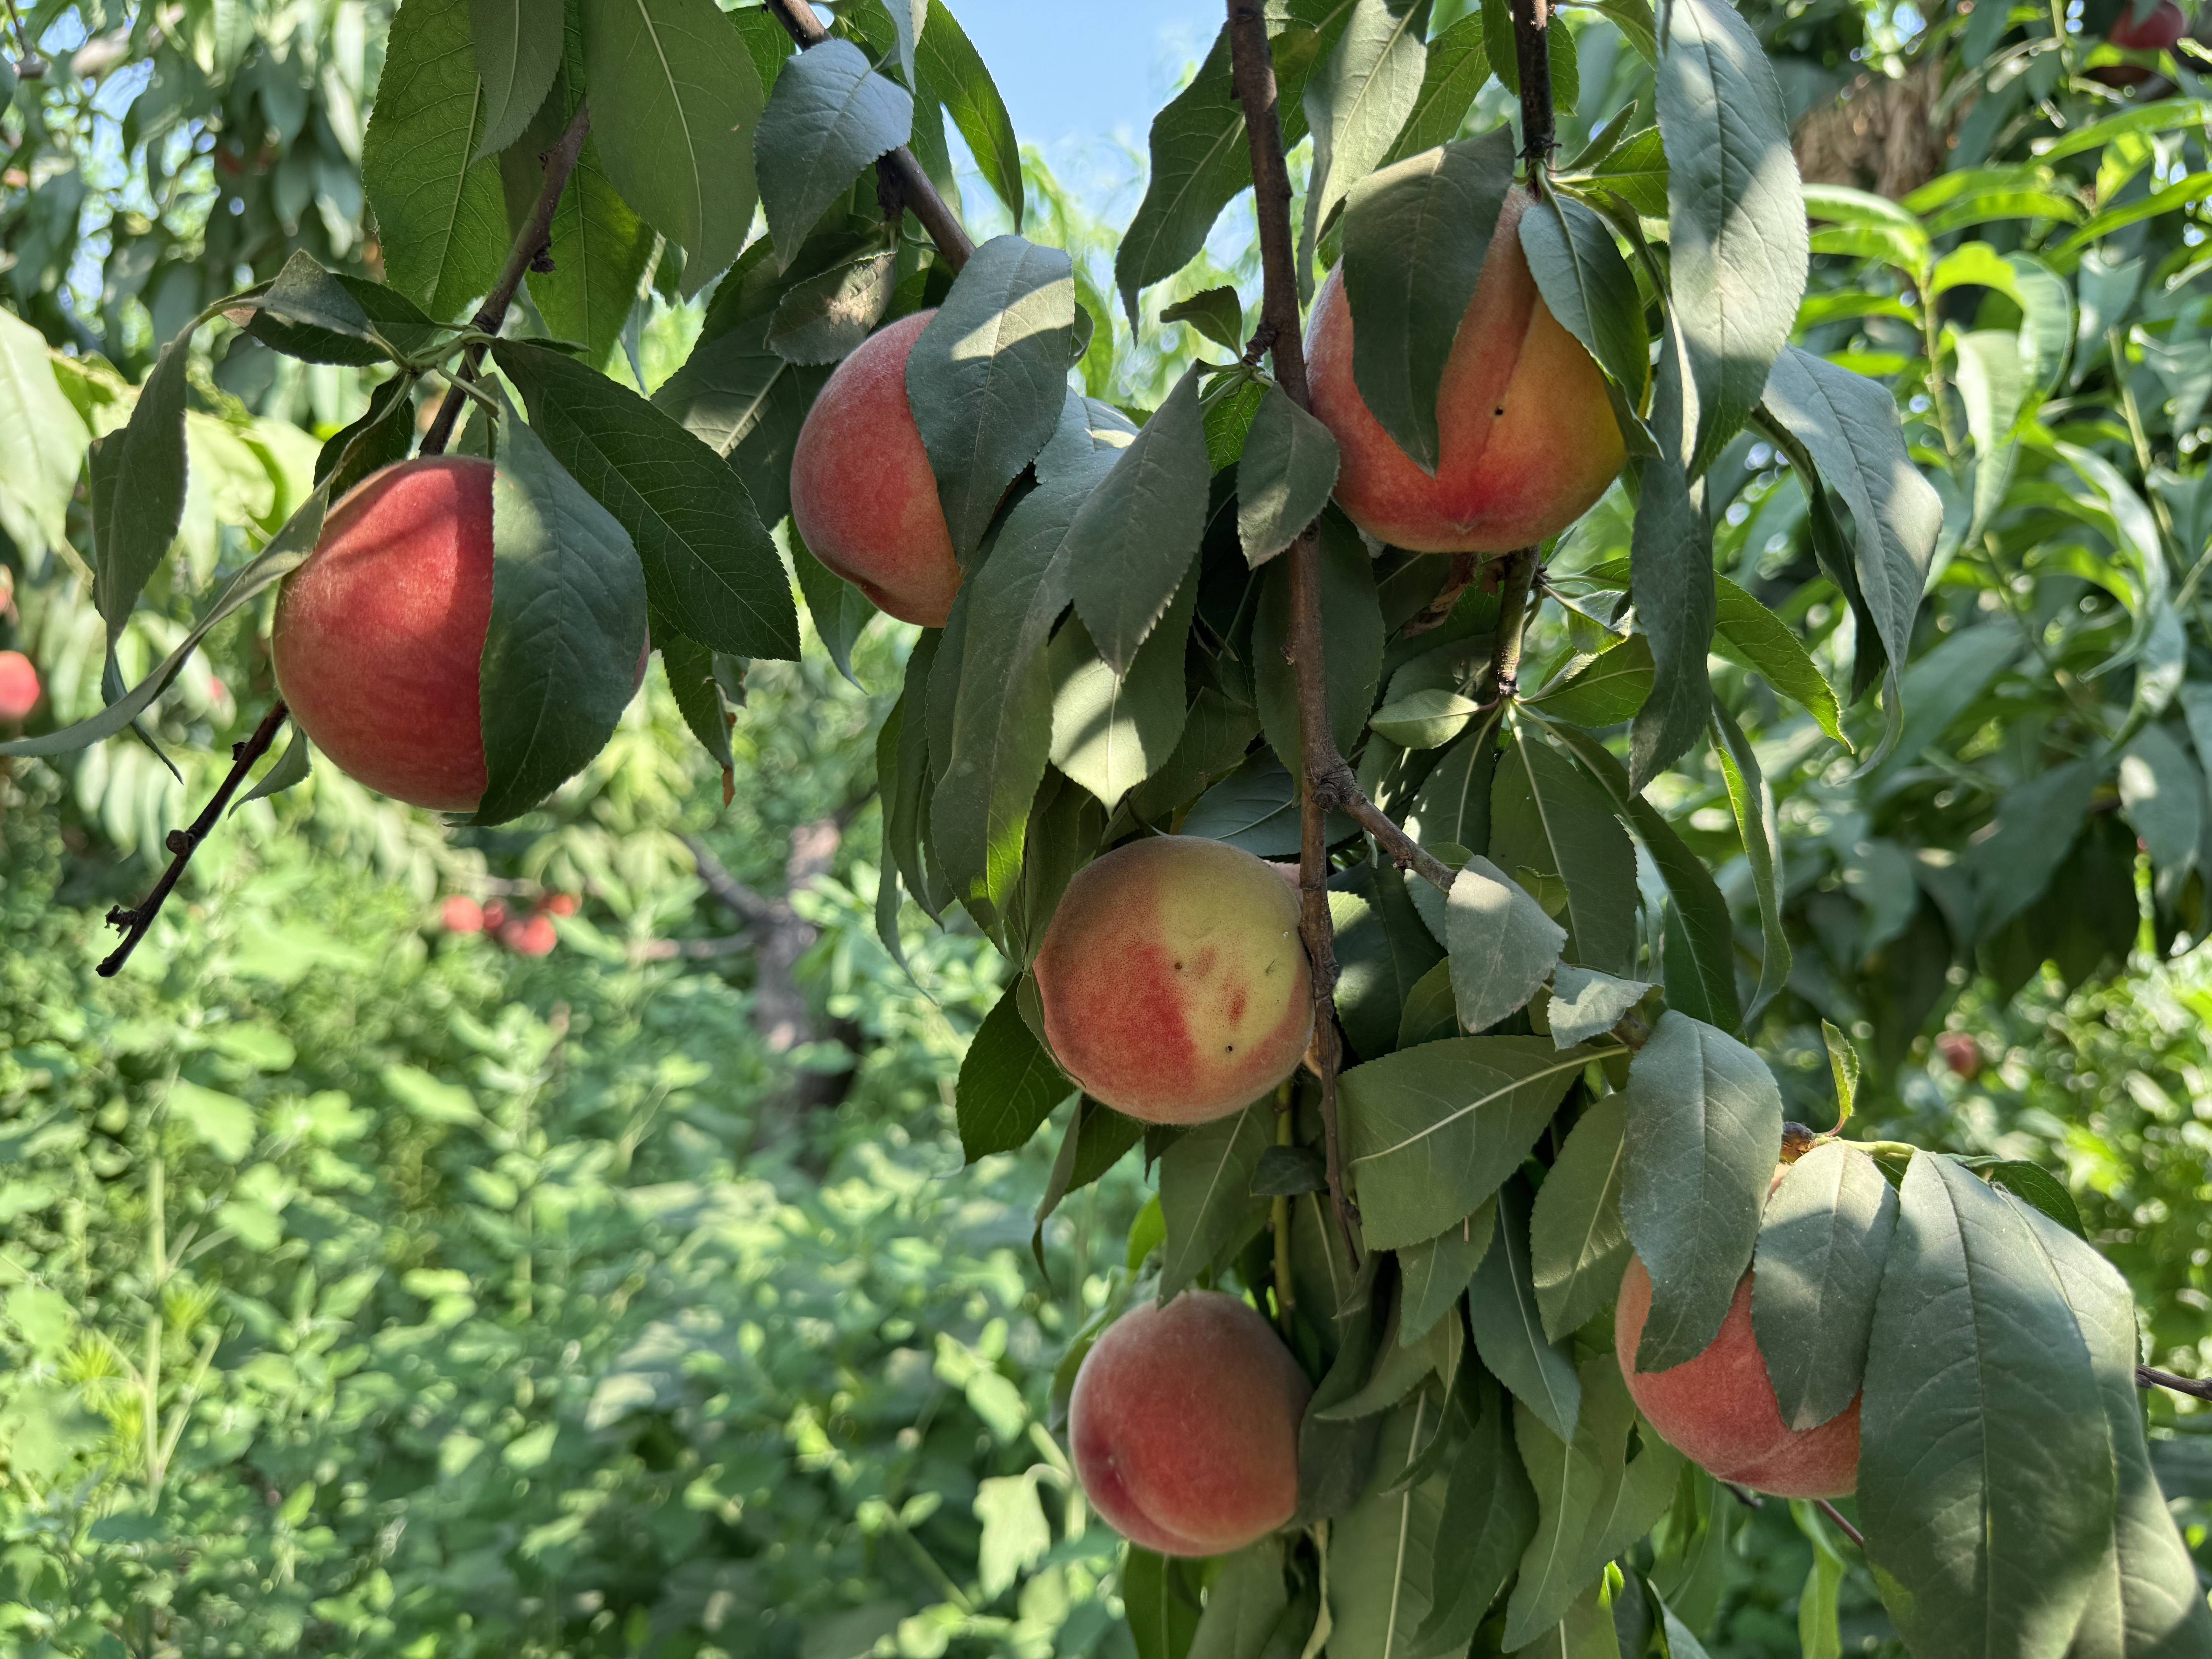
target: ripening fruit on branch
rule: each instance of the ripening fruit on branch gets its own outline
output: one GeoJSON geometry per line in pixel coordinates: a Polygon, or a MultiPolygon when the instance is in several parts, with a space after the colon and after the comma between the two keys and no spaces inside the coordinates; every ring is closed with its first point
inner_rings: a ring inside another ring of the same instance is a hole
{"type": "Polygon", "coordinates": [[[1455,337],[1438,392],[1439,469],[1431,477],[1390,438],[1358,394],[1354,378],[1352,320],[1340,267],[1328,275],[1314,303],[1306,344],[1313,411],[1336,438],[1341,459],[1334,499],[1363,531],[1392,545],[1413,551],[1498,553],[1532,545],[1560,531],[1595,503],[1621,469],[1626,453],[1601,369],[1543,304],[1519,241],[1517,224],[1532,198],[1517,187],[1505,198],[1476,289],[1455,337]]]}
{"type": "Polygon", "coordinates": [[[1186,1291],[1162,1307],[1148,1302],[1116,1321],[1097,1340],[1079,1369],[1069,1406],[1069,1437],[1076,1473],[1091,1504],[1110,1525],[1139,1547],[1169,1555],[1204,1556],[1237,1550],[1288,1523],[1297,1508],[1298,1430],[1311,1390],[1306,1376],[1264,1319],[1248,1303],[1218,1291],[1186,1291]]]}
{"type": "Polygon", "coordinates": [[[2146,17],[2137,21],[2130,6],[2124,7],[2105,38],[2111,45],[2128,50],[2164,51],[2173,48],[2187,32],[2187,21],[2173,0],[2160,0],[2160,3],[2146,17]]]}
{"type": "Polygon", "coordinates": [[[1634,1362],[1650,1306],[1651,1281],[1641,1258],[1632,1256],[1622,1282],[1615,1317],[1616,1357],[1638,1410],[1665,1440],[1720,1479],[1765,1492],[1791,1498],[1837,1497],[1854,1491],[1859,1455],[1861,1403],[1856,1397],[1841,1413],[1808,1431],[1786,1428],[1764,1360],[1758,1349],[1752,1315],[1753,1274],[1744,1274],[1715,1340],[1694,1358],[1660,1372],[1638,1372],[1634,1362]]]}
{"type": "Polygon", "coordinates": [[[1159,836],[1127,843],[1091,862],[1067,886],[1033,964],[1048,1039],[1062,1067],[1097,1100],[1147,1122],[1188,1124],[1218,1119],[1243,1108],[1291,1074],[1306,1050],[1314,1019],[1309,963],[1299,934],[1297,891],[1270,866],[1243,850],[1200,837],[1159,836]]]}
{"type": "Polygon", "coordinates": [[[331,509],[314,553],[286,581],[279,601],[272,639],[278,686],[295,720],[318,750],[341,770],[380,793],[416,805],[450,811],[473,810],[488,784],[479,700],[479,665],[493,605],[492,464],[473,457],[439,456],[398,462],[367,477],[331,509]]]}
{"type": "Polygon", "coordinates": [[[805,547],[829,568],[861,589],[878,607],[902,620],[937,628],[946,621],[961,575],[924,443],[907,399],[906,366],[914,342],[935,312],[928,309],[900,319],[874,334],[840,363],[811,404],[794,447],[791,483],[792,514],[805,547]]]}
{"type": "Polygon", "coordinates": [[[33,665],[21,652],[0,650],[0,722],[13,724],[25,720],[38,705],[41,693],[40,681],[33,665]]]}
{"type": "Polygon", "coordinates": [[[501,924],[496,931],[500,943],[516,953],[526,957],[540,957],[549,955],[557,945],[557,933],[550,917],[539,913],[526,919],[511,919],[501,924]]]}
{"type": "Polygon", "coordinates": [[[477,900],[465,895],[453,895],[443,900],[441,909],[441,923],[447,933],[457,934],[475,934],[485,931],[486,911],[477,900]]]}

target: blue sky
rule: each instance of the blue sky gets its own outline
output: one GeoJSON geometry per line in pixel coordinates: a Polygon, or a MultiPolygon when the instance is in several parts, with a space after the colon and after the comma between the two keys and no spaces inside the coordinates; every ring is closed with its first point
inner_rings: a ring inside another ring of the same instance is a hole
{"type": "Polygon", "coordinates": [[[1182,68],[1204,55],[1222,21],[1222,6],[1203,0],[958,0],[954,12],[989,66],[1023,141],[1037,144],[1056,165],[1089,144],[1120,138],[1141,150],[1152,114],[1176,83],[1182,68]]]}

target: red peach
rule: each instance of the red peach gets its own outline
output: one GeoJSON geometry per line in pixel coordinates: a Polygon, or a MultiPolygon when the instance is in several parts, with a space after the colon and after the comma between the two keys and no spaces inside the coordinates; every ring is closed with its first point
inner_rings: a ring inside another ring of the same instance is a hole
{"type": "Polygon", "coordinates": [[[579,901],[574,895],[563,892],[556,892],[545,896],[540,902],[539,908],[545,913],[559,916],[570,916],[575,915],[579,908],[579,901]]]}
{"type": "Polygon", "coordinates": [[[496,933],[508,919],[508,912],[503,902],[495,899],[483,905],[483,925],[486,931],[496,933]]]}
{"type": "Polygon", "coordinates": [[[41,684],[35,668],[27,657],[17,650],[0,651],[0,722],[16,723],[22,721],[33,711],[41,696],[41,684]]]}
{"type": "Polygon", "coordinates": [[[1650,1309],[1651,1282],[1641,1258],[1632,1256],[1622,1283],[1615,1318],[1616,1355],[1638,1410],[1665,1440],[1720,1479],[1759,1491],[1790,1498],[1837,1497],[1854,1491],[1860,1446],[1860,1402],[1856,1397],[1842,1413],[1809,1431],[1791,1431],[1784,1425],[1768,1372],[1757,1346],[1751,1311],[1753,1275],[1744,1274],[1714,1341],[1694,1358],[1661,1372],[1638,1372],[1634,1361],[1650,1309]]]}
{"type": "Polygon", "coordinates": [[[1295,1359],[1259,1313],[1239,1298],[1213,1291],[1186,1291],[1163,1308],[1148,1302],[1118,1320],[1098,1338],[1079,1369],[1069,1403],[1068,1432],[1075,1470],[1091,1504],[1108,1523],[1140,1547],[1174,1556],[1206,1556],[1237,1550],[1288,1523],[1296,1511],[1298,1495],[1298,1433],[1311,1387],[1295,1359]]]}
{"type": "Polygon", "coordinates": [[[557,945],[557,934],[550,918],[539,914],[526,920],[509,920],[498,928],[499,941],[517,954],[534,957],[541,957],[550,954],[557,945]]]}
{"type": "Polygon", "coordinates": [[[1047,1037],[1062,1067],[1098,1101],[1149,1122],[1189,1124],[1225,1116],[1266,1093],[1293,1072],[1305,1052],[1314,1019],[1309,963],[1299,934],[1299,896],[1278,872],[1249,853],[1203,837],[1157,836],[1125,844],[1089,864],[1067,885],[1033,964],[1047,1037]]]}
{"type": "Polygon", "coordinates": [[[453,895],[443,900],[441,914],[441,924],[447,932],[458,934],[473,934],[485,931],[486,910],[477,900],[464,895],[453,895]]]}
{"type": "Polygon", "coordinates": [[[1326,279],[1314,304],[1307,343],[1313,411],[1336,437],[1341,459],[1334,498],[1359,527],[1391,545],[1419,552],[1501,552],[1534,544],[1563,529],[1598,500],[1624,464],[1625,450],[1600,368],[1542,301],[1520,245],[1516,226],[1531,198],[1516,188],[1500,213],[1481,274],[1447,358],[1438,392],[1439,470],[1431,477],[1386,434],[1358,393],[1354,378],[1352,321],[1340,267],[1326,279]]]}
{"type": "Polygon", "coordinates": [[[479,666],[492,605],[492,464],[478,458],[439,456],[400,462],[365,478],[331,510],[315,551],[285,583],[277,610],[272,642],[278,686],[302,732],[339,769],[382,793],[421,806],[455,811],[472,810],[488,783],[481,726],[479,666]]]}
{"type": "Polygon", "coordinates": [[[2124,7],[2105,38],[2113,46],[2126,50],[2163,51],[2172,49],[2187,32],[2187,20],[2173,0],[2164,0],[2144,18],[2136,19],[2131,6],[2124,7]]]}
{"type": "Polygon", "coordinates": [[[1948,1067],[1961,1079],[1970,1081],[1978,1076],[1982,1062],[1982,1055],[1978,1043],[1972,1035],[1965,1031],[1948,1030],[1936,1036],[1936,1046],[1948,1067]]]}
{"type": "Polygon", "coordinates": [[[881,329],[842,362],[813,401],[794,447],[791,485],[792,516],[806,548],[829,568],[852,582],[888,614],[928,628],[943,626],[962,577],[927,452],[908,403],[904,374],[914,341],[935,313],[922,310],[881,329]]]}

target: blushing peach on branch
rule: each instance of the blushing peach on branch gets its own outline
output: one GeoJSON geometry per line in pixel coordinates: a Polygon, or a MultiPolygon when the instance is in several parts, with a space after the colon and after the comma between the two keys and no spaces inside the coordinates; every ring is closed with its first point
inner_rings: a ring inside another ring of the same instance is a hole
{"type": "Polygon", "coordinates": [[[1108,1523],[1140,1547],[1177,1556],[1204,1556],[1238,1549],[1288,1523],[1297,1508],[1298,1431],[1311,1391],[1307,1377],[1267,1322],[1248,1303],[1218,1291],[1186,1291],[1162,1307],[1147,1302],[1115,1322],[1098,1338],[1079,1367],[1070,1401],[1068,1432],[1075,1470],[1091,1504],[1108,1523]]]}
{"type": "Polygon", "coordinates": [[[1048,1042],[1064,1069],[1099,1101],[1146,1121],[1184,1124],[1210,1121],[1239,1109],[1291,1075],[1304,1053],[1314,1022],[1310,969],[1298,933],[1298,895],[1274,868],[1244,850],[1200,837],[1158,836],[1124,844],[1079,871],[1062,897],[1033,964],[1048,1042]]]}
{"type": "Polygon", "coordinates": [[[1439,467],[1432,477],[1385,432],[1358,392],[1353,368],[1353,325],[1340,267],[1328,275],[1315,301],[1306,342],[1313,410],[1337,440],[1340,459],[1335,500],[1360,528],[1385,543],[1413,551],[1499,553],[1533,545],[1563,529],[1597,501],[1624,465],[1625,450],[1601,369],[1544,305],[1521,246],[1517,224],[1532,198],[1517,188],[1505,199],[1476,289],[1454,338],[1438,392],[1439,467]]]}

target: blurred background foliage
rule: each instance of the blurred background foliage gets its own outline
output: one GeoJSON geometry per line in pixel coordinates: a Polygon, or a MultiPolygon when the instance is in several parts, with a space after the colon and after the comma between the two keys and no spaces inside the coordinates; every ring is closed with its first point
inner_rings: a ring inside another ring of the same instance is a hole
{"type": "MultiPolygon", "coordinates": [[[[1144,1654],[1119,1617],[1116,1540],[1087,1516],[1050,1433],[1053,1369],[1069,1335],[1115,1296],[1145,1185],[1137,1153],[1034,1229],[1045,1146],[960,1168],[951,1079],[1002,971],[986,940],[902,918],[902,963],[877,936],[874,735],[897,690],[912,631],[848,610],[796,664],[732,664],[733,792],[685,734],[658,667],[607,752],[542,811],[497,831],[451,830],[367,794],[332,771],[235,812],[125,975],[97,979],[107,907],[132,900],[273,691],[261,615],[220,629],[149,726],[172,762],[132,741],[0,772],[0,1650],[43,1654],[767,1655],[1144,1654]]],[[[2131,1276],[2156,1364],[2212,1372],[2212,969],[2203,961],[2212,848],[2212,646],[2198,593],[2212,536],[2212,299],[2203,220],[2212,172],[2195,55],[2118,53],[2097,40],[2118,7],[1966,6],[1934,15],[1861,0],[1747,6],[1775,58],[1820,220],[1802,340],[1892,384],[1948,512],[1896,743],[1886,751],[1861,631],[1816,558],[1824,512],[1755,434],[1713,476],[1723,570],[1797,626],[1838,695],[1853,755],[1747,670],[1717,673],[1776,799],[1790,975],[1760,1031],[1800,1118],[1825,1128],[1835,1113],[1819,1020],[1849,1030],[1868,1059],[1863,1132],[2039,1162],[2067,1181],[2093,1237],[2131,1276]],[[2069,764],[2116,743],[2117,774],[2069,764]]],[[[0,110],[0,377],[33,418],[0,447],[0,643],[33,659],[46,687],[32,728],[82,716],[100,699],[78,459],[122,417],[154,352],[200,305],[304,247],[337,269],[377,270],[357,161],[390,9],[379,0],[188,0],[136,7],[0,2],[10,54],[46,60],[0,110]]],[[[358,370],[295,364],[221,328],[192,369],[191,493],[179,551],[124,633],[122,667],[135,678],[307,489],[316,444],[366,404],[358,370]]],[[[1028,234],[1071,249],[1099,337],[1079,370],[1092,393],[1149,408],[1199,346],[1162,308],[1213,283],[1257,286],[1241,229],[1146,301],[1135,331],[1109,302],[1115,230],[1030,155],[1028,234]]],[[[1781,1504],[1734,1511],[1698,1612],[1716,1656],[1795,1654],[1802,1590],[1831,1571],[1781,1504]]],[[[1736,901],[1747,984],[1770,951],[1717,762],[1701,750],[1654,791],[1736,901]]],[[[1607,5],[1566,9],[1578,81],[1563,155],[1652,87],[1607,5]]],[[[2212,1418],[2153,1395],[2160,1464],[2208,1565],[2212,1418]]],[[[706,307],[671,305],[649,270],[610,372],[657,386],[699,336],[706,307]]],[[[1553,550],[1559,591],[1626,550],[1617,500],[1553,550]]],[[[1846,1651],[1897,1652],[1856,1557],[1842,1563],[1846,1651]]],[[[1593,623],[1553,606],[1532,659],[1561,665],[1596,637],[1593,623]]],[[[978,181],[966,204],[981,233],[1004,213],[978,181]]],[[[1512,112],[1492,83],[1470,126],[1512,112]]],[[[1481,6],[1437,3],[1437,34],[1481,6]]]]}

